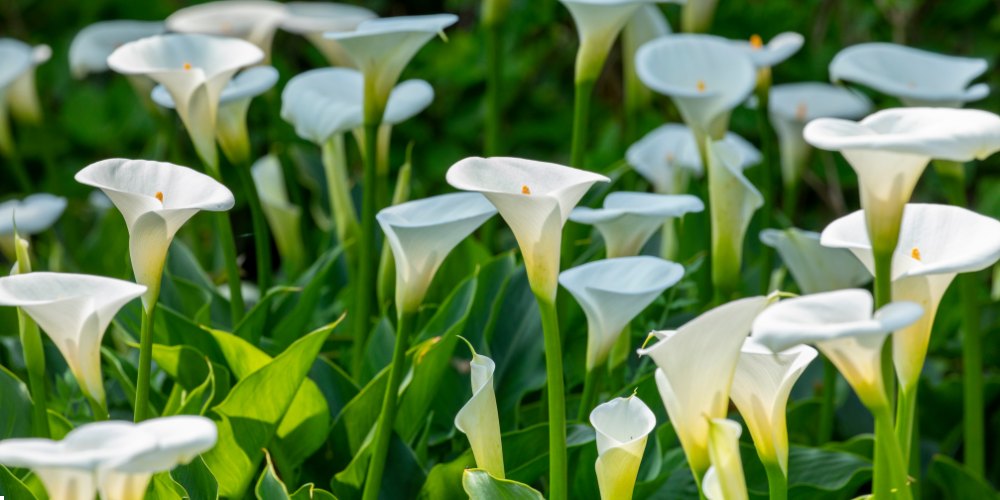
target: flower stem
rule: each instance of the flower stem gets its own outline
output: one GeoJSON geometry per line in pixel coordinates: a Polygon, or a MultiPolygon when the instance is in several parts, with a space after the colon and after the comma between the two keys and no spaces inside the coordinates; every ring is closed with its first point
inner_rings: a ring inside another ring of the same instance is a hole
{"type": "Polygon", "coordinates": [[[600,370],[604,368],[604,364],[587,370],[584,381],[583,390],[577,416],[577,420],[581,422],[586,422],[589,414],[596,405],[596,401],[599,394],[598,387],[600,380],[598,376],[600,370]]]}
{"type": "MultiPolygon", "coordinates": [[[[357,254],[358,270],[355,276],[354,319],[354,341],[352,361],[352,373],[356,378],[361,371],[369,327],[369,318],[374,297],[375,261],[376,257],[375,232],[376,178],[378,120],[366,120],[364,127],[364,142],[365,146],[364,159],[363,190],[361,218],[361,230],[357,254]]],[[[370,103],[366,98],[366,111],[370,103]]]]}
{"type": "Polygon", "coordinates": [[[264,215],[259,196],[251,175],[249,160],[234,166],[245,193],[250,210],[255,247],[257,270],[257,281],[261,296],[265,295],[270,286],[272,266],[270,242],[268,227],[264,215]]]}
{"type": "Polygon", "coordinates": [[[98,401],[85,391],[84,392],[84,396],[87,401],[92,413],[92,415],[95,421],[109,420],[109,414],[105,403],[98,401]]]}
{"type": "MultiPolygon", "coordinates": [[[[896,441],[892,420],[891,400],[883,410],[872,410],[875,414],[875,455],[873,481],[873,491],[876,498],[890,498],[890,489],[892,484],[891,459],[888,455],[886,446],[888,441],[896,441]]],[[[875,268],[874,284],[875,308],[880,308],[891,302],[892,291],[891,286],[891,265],[894,248],[887,249],[873,249],[875,268]]],[[[888,336],[882,348],[881,359],[881,368],[885,394],[888,400],[895,393],[895,376],[892,359],[892,337],[888,336]]]]}
{"type": "Polygon", "coordinates": [[[828,358],[823,357],[823,371],[822,394],[819,427],[817,440],[817,444],[822,444],[832,440],[836,408],[836,397],[837,369],[828,358]]]}
{"type": "Polygon", "coordinates": [[[786,500],[788,495],[788,480],[785,473],[777,462],[765,461],[764,464],[768,480],[769,494],[769,500],[786,500]]]}
{"type": "Polygon", "coordinates": [[[486,120],[484,126],[484,152],[487,157],[496,155],[500,152],[501,89],[501,71],[503,58],[501,37],[502,33],[498,22],[483,23],[487,68],[486,95],[486,120]]]}
{"type": "Polygon", "coordinates": [[[140,352],[136,390],[136,398],[134,418],[134,422],[141,422],[148,417],[147,412],[149,405],[150,382],[152,358],[153,330],[153,323],[155,308],[155,301],[143,309],[140,334],[140,352]]]}
{"type": "Polygon", "coordinates": [[[907,389],[901,385],[898,392],[896,414],[895,430],[904,462],[909,463],[910,454],[912,446],[917,443],[918,431],[915,426],[915,415],[917,396],[917,385],[907,389]]]}
{"type": "Polygon", "coordinates": [[[403,311],[398,320],[392,360],[389,369],[389,382],[386,388],[381,409],[377,423],[370,464],[367,472],[363,494],[363,500],[377,500],[387,459],[389,444],[393,429],[396,415],[399,389],[404,373],[406,353],[409,345],[409,338],[416,316],[415,312],[407,312],[403,311]]]}
{"type": "Polygon", "coordinates": [[[376,187],[376,212],[390,205],[389,190],[390,158],[390,149],[392,126],[388,124],[384,123],[379,126],[377,135],[376,146],[376,178],[377,182],[376,187]]]}
{"type": "Polygon", "coordinates": [[[582,169],[585,168],[584,163],[584,157],[586,153],[586,149],[589,114],[590,102],[595,82],[596,81],[592,79],[577,80],[575,85],[574,108],[574,114],[572,134],[571,159],[571,166],[582,169]]]}
{"type": "Polygon", "coordinates": [[[339,243],[344,246],[350,271],[354,271],[357,256],[354,247],[347,245],[356,238],[359,230],[357,214],[351,198],[347,169],[346,153],[343,134],[337,134],[322,145],[322,159],[327,185],[331,217],[334,221],[339,243]]]}
{"type": "Polygon", "coordinates": [[[903,459],[902,453],[894,432],[891,409],[886,406],[872,409],[874,416],[877,436],[875,441],[876,453],[880,450],[883,458],[882,463],[885,467],[879,468],[880,462],[876,460],[874,498],[891,498],[905,500],[911,499],[906,463],[903,459]]]}
{"type": "Polygon", "coordinates": [[[567,458],[566,423],[564,379],[562,361],[562,348],[558,322],[558,316],[554,300],[535,293],[540,312],[543,330],[546,363],[549,428],[549,457],[550,461],[549,496],[550,500],[567,500],[567,458]]]}
{"type": "MultiPolygon", "coordinates": [[[[770,85],[769,80],[763,83],[759,81],[756,92],[758,103],[758,127],[760,138],[762,157],[760,183],[759,187],[764,200],[764,204],[761,210],[761,224],[763,228],[770,228],[772,224],[773,198],[772,194],[773,178],[772,164],[774,147],[772,128],[768,114],[770,85]]],[[[762,245],[760,287],[761,294],[767,294],[769,290],[771,274],[774,263],[774,251],[769,245],[762,245]]]]}
{"type": "MultiPolygon", "coordinates": [[[[34,437],[49,438],[51,434],[48,422],[45,376],[45,362],[43,346],[41,336],[37,325],[21,308],[17,308],[19,332],[32,402],[33,416],[32,427],[34,437]]],[[[15,249],[17,274],[24,274],[32,271],[28,243],[15,234],[15,249]]]]}

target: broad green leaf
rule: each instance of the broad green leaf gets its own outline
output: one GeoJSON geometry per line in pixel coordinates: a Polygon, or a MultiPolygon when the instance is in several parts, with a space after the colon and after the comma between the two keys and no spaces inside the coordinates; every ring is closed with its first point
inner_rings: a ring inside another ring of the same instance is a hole
{"type": "Polygon", "coordinates": [[[31,435],[31,427],[32,403],[29,391],[23,382],[5,367],[0,366],[0,401],[2,401],[2,411],[0,411],[0,439],[20,437],[27,437],[31,435]]]}
{"type": "Polygon", "coordinates": [[[471,500],[543,500],[541,493],[525,484],[510,480],[495,478],[483,469],[467,469],[463,474],[462,483],[471,500]]]}
{"type": "Polygon", "coordinates": [[[258,500],[289,500],[289,493],[285,485],[277,475],[272,462],[270,454],[265,451],[265,467],[256,484],[255,493],[258,500]]]}
{"type": "Polygon", "coordinates": [[[450,462],[440,463],[432,467],[418,495],[421,500],[468,500],[468,495],[463,488],[462,481],[463,472],[476,466],[475,460],[470,450],[466,450],[463,454],[450,462]]]}
{"type": "Polygon", "coordinates": [[[289,296],[299,291],[296,287],[273,287],[254,305],[235,329],[233,333],[255,345],[258,344],[263,333],[266,329],[270,310],[279,297],[289,296]]]}
{"type": "Polygon", "coordinates": [[[216,479],[205,463],[201,456],[198,456],[188,464],[179,466],[173,469],[170,473],[172,479],[182,486],[186,491],[190,500],[218,500],[218,483],[216,479]]]}
{"type": "Polygon", "coordinates": [[[330,286],[330,277],[342,252],[339,246],[332,251],[325,253],[309,271],[302,276],[312,275],[302,290],[294,307],[290,310],[281,311],[275,316],[281,319],[272,331],[272,337],[278,345],[288,345],[299,337],[308,327],[311,322],[323,289],[330,286]]]}
{"type": "Polygon", "coordinates": [[[160,344],[154,344],[152,353],[154,362],[181,386],[188,390],[194,390],[204,382],[210,370],[206,357],[195,349],[186,345],[180,345],[168,346],[160,344]]]}
{"type": "Polygon", "coordinates": [[[930,492],[925,492],[925,498],[941,498],[947,500],[984,499],[983,500],[1000,498],[1000,494],[987,483],[981,479],[976,477],[961,464],[950,458],[942,455],[935,455],[927,471],[927,482],[934,486],[937,491],[932,496],[930,492]]]}
{"type": "Polygon", "coordinates": [[[36,497],[27,486],[4,466],[0,464],[0,495],[13,500],[18,499],[35,500],[36,497]]]}
{"type": "Polygon", "coordinates": [[[494,378],[498,407],[502,429],[509,429],[517,420],[515,413],[517,405],[527,392],[539,389],[545,384],[544,352],[540,318],[536,301],[528,285],[523,265],[512,275],[504,293],[503,300],[489,347],[489,351],[496,363],[494,378]]]}
{"type": "Polygon", "coordinates": [[[47,409],[51,438],[51,439],[60,440],[73,429],[72,424],[62,415],[51,409],[47,409]]]}
{"type": "Polygon", "coordinates": [[[331,417],[335,419],[340,413],[348,402],[352,400],[358,393],[360,389],[346,372],[339,366],[324,358],[318,358],[311,371],[309,377],[314,380],[326,399],[331,417]]]}
{"type": "Polygon", "coordinates": [[[872,463],[854,454],[818,448],[812,448],[794,445],[790,448],[789,461],[789,474],[790,498],[817,498],[820,492],[833,492],[840,491],[852,484],[859,485],[871,477],[872,463]]]}
{"type": "Polygon", "coordinates": [[[202,384],[189,391],[178,384],[174,386],[163,412],[163,416],[176,415],[204,415],[215,399],[215,376],[212,363],[205,358],[203,360],[208,369],[205,379],[202,384]]]}
{"type": "MultiPolygon", "coordinates": [[[[425,473],[412,450],[393,433],[390,442],[386,462],[386,469],[382,479],[379,497],[393,499],[414,498],[426,479],[425,473]]],[[[348,500],[359,498],[363,487],[370,461],[370,441],[368,441],[352,459],[346,469],[334,475],[331,481],[331,489],[338,497],[348,500]]]]}
{"type": "Polygon", "coordinates": [[[182,486],[173,480],[168,472],[162,472],[153,475],[152,479],[144,497],[149,500],[184,500],[188,495],[182,486]]]}
{"type": "Polygon", "coordinates": [[[290,500],[337,500],[335,496],[327,491],[316,488],[314,484],[308,483],[299,488],[298,490],[290,495],[290,500]]]}

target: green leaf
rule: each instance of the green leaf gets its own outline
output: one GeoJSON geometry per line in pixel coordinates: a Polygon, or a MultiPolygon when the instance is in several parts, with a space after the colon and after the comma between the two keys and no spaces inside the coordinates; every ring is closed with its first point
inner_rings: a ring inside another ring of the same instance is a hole
{"type": "Polygon", "coordinates": [[[186,491],[190,500],[216,500],[219,498],[218,491],[218,483],[201,456],[197,457],[188,464],[179,466],[173,469],[170,473],[172,479],[182,486],[186,491]]]}
{"type": "Polygon", "coordinates": [[[299,337],[307,328],[312,319],[322,292],[330,283],[330,277],[337,261],[342,252],[342,247],[337,247],[322,255],[318,261],[302,276],[308,280],[292,309],[280,311],[275,316],[281,319],[272,331],[272,337],[279,346],[287,345],[299,337]]]}
{"type": "MultiPolygon", "coordinates": [[[[380,491],[380,497],[393,499],[414,498],[426,480],[425,472],[418,462],[414,453],[406,444],[393,434],[390,441],[386,462],[387,466],[386,472],[383,476],[380,491]]],[[[365,480],[370,460],[370,439],[352,459],[347,468],[335,475],[330,484],[332,491],[342,498],[351,499],[359,497],[365,480]]]]}
{"type": "Polygon", "coordinates": [[[162,472],[154,475],[153,476],[144,498],[155,500],[184,500],[188,495],[182,486],[173,480],[168,472],[162,472]]]}
{"type": "Polygon", "coordinates": [[[203,456],[207,465],[219,482],[220,496],[241,497],[249,486],[263,457],[263,448],[270,443],[278,428],[279,423],[291,406],[325,340],[338,323],[333,323],[317,330],[300,339],[266,365],[248,375],[237,383],[223,402],[212,410],[218,415],[219,436],[217,446],[203,456]]]}
{"type": "Polygon", "coordinates": [[[242,338],[246,339],[253,344],[258,344],[263,332],[266,330],[270,309],[279,297],[283,297],[298,293],[299,289],[292,287],[273,287],[255,304],[235,329],[233,333],[242,338]]]}
{"type": "Polygon", "coordinates": [[[511,480],[495,478],[483,469],[467,469],[463,474],[462,483],[471,500],[543,500],[541,493],[527,485],[511,480]]]}
{"type": "Polygon", "coordinates": [[[982,499],[1000,499],[1000,494],[982,479],[976,477],[966,468],[961,464],[950,458],[942,455],[935,455],[927,471],[927,482],[938,490],[935,495],[927,495],[926,498],[939,498],[947,500],[982,499]]]}
{"type": "Polygon", "coordinates": [[[257,482],[255,489],[255,493],[258,500],[289,500],[289,494],[287,489],[283,482],[278,477],[273,465],[270,454],[265,451],[265,467],[257,482]]]}
{"type": "Polygon", "coordinates": [[[308,483],[299,488],[299,489],[290,496],[290,500],[337,500],[335,496],[327,491],[316,488],[313,483],[308,483]]]}
{"type": "Polygon", "coordinates": [[[463,488],[462,481],[463,472],[467,469],[475,467],[476,463],[471,450],[467,451],[451,462],[436,464],[430,471],[420,491],[418,498],[422,500],[468,500],[468,495],[463,488]]]}
{"type": "Polygon", "coordinates": [[[789,458],[789,498],[818,498],[819,492],[839,492],[853,485],[859,486],[871,478],[872,463],[855,454],[819,448],[813,448],[793,445],[790,449],[789,458]]]}
{"type": "Polygon", "coordinates": [[[35,496],[27,486],[4,466],[0,465],[0,496],[12,499],[17,499],[36,500],[35,496]]]}
{"type": "Polygon", "coordinates": [[[47,410],[50,429],[51,440],[62,440],[73,428],[72,424],[62,415],[50,408],[47,410]]]}
{"type": "Polygon", "coordinates": [[[31,436],[31,425],[30,420],[32,413],[32,404],[29,391],[23,382],[3,366],[0,366],[0,401],[2,401],[3,409],[0,413],[0,439],[31,436]]]}

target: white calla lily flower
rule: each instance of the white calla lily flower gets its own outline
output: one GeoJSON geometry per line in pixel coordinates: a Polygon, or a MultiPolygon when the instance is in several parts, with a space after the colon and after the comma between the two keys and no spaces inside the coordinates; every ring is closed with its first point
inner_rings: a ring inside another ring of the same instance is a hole
{"type": "Polygon", "coordinates": [[[712,257],[711,261],[713,286],[724,296],[734,293],[740,281],[744,239],[754,213],[764,205],[763,196],[751,182],[745,177],[741,168],[740,152],[730,144],[718,140],[708,145],[708,187],[711,206],[710,214],[711,226],[712,257]]]}
{"type": "Polygon", "coordinates": [[[702,481],[702,490],[707,500],[748,500],[748,495],[739,447],[739,438],[742,433],[742,428],[739,423],[723,418],[711,418],[709,422],[709,452],[712,464],[702,481]]]}
{"type": "Polygon", "coordinates": [[[809,143],[822,149],[838,151],[845,157],[857,174],[861,193],[861,206],[867,215],[867,227],[877,251],[889,253],[894,246],[897,238],[904,205],[909,201],[916,183],[931,159],[935,159],[963,162],[988,157],[1000,149],[1000,116],[984,111],[941,108],[897,108],[877,112],[858,122],[829,118],[814,120],[805,127],[804,136],[809,143]]]}
{"type": "Polygon", "coordinates": [[[379,17],[373,11],[360,6],[330,2],[290,2],[285,4],[286,10],[286,15],[282,21],[281,28],[289,32],[301,35],[311,42],[324,56],[332,66],[351,66],[351,59],[337,41],[323,37],[326,32],[346,32],[355,30],[360,23],[379,17]]]}
{"type": "Polygon", "coordinates": [[[454,423],[455,427],[467,436],[478,468],[484,469],[494,476],[501,479],[505,478],[501,434],[496,399],[493,384],[493,378],[496,366],[491,358],[477,354],[470,343],[469,347],[473,354],[470,363],[472,394],[470,400],[457,412],[454,423]]]}
{"type": "Polygon", "coordinates": [[[679,34],[657,39],[642,46],[636,55],[636,70],[641,80],[654,91],[671,97],[687,125],[692,129],[699,144],[705,136],[721,139],[728,126],[730,111],[748,98],[756,83],[756,69],[751,59],[745,53],[733,46],[730,40],[710,35],[679,34]]]}
{"type": "Polygon", "coordinates": [[[0,153],[6,156],[14,152],[14,145],[9,128],[6,96],[9,90],[20,77],[32,68],[33,61],[30,46],[14,39],[6,38],[0,38],[0,153]]]}
{"type": "Polygon", "coordinates": [[[146,292],[145,286],[115,279],[89,275],[62,273],[35,272],[0,278],[0,305],[17,306],[33,319],[50,338],[62,354],[84,393],[103,404],[105,394],[101,373],[100,347],[103,336],[114,316],[122,306],[146,292]]]}
{"type": "Polygon", "coordinates": [[[629,323],[665,290],[678,282],[685,273],[681,265],[655,257],[640,256],[615,258],[591,262],[562,272],[558,280],[571,294],[580,305],[586,315],[588,324],[586,370],[591,371],[605,362],[612,348],[629,323]]]}
{"type": "Polygon", "coordinates": [[[559,0],[569,11],[575,23],[579,40],[579,46],[576,57],[576,82],[597,80],[608,54],[625,25],[644,4],[656,2],[660,0],[559,0]]]}
{"type": "Polygon", "coordinates": [[[435,14],[437,15],[406,16],[373,19],[360,23],[354,31],[326,33],[325,37],[339,42],[356,66],[364,76],[366,90],[370,89],[373,106],[370,111],[376,113],[376,117],[366,117],[366,121],[372,118],[381,118],[392,90],[396,85],[403,70],[417,52],[436,35],[443,34],[444,29],[456,23],[459,18],[452,14],[435,14]]]}
{"type": "Polygon", "coordinates": [[[615,192],[606,196],[602,209],[592,209],[588,207],[576,207],[571,213],[568,219],[578,223],[594,225],[604,238],[608,258],[624,257],[638,255],[653,233],[671,219],[683,217],[687,213],[704,211],[704,205],[700,199],[691,195],[677,195],[635,192],[615,192]]]}
{"type": "Polygon", "coordinates": [[[622,66],[625,91],[625,106],[627,110],[635,110],[650,103],[652,95],[651,91],[640,82],[635,67],[635,56],[640,46],[657,38],[671,34],[672,30],[666,17],[658,6],[645,4],[640,6],[627,22],[621,32],[622,46],[622,66]]]}
{"type": "MultiPolygon", "coordinates": [[[[898,247],[895,251],[891,276],[894,299],[911,301],[921,305],[926,313],[916,322],[894,332],[892,343],[894,363],[903,390],[909,393],[915,390],[926,356],[935,316],[942,297],[957,274],[982,270],[996,263],[1000,256],[1000,221],[957,206],[925,204],[908,204],[904,209],[898,247]]],[[[874,257],[865,226],[864,214],[859,211],[832,222],[822,233],[822,242],[826,246],[850,250],[874,274],[874,257]]]]}
{"type": "Polygon", "coordinates": [[[878,91],[898,98],[907,106],[960,107],[965,103],[984,99],[989,93],[989,85],[981,83],[970,86],[971,82],[987,71],[989,65],[985,59],[945,55],[890,43],[864,43],[845,48],[835,56],[829,67],[830,79],[835,82],[846,81],[863,85],[878,91]]]}
{"type": "Polygon", "coordinates": [[[787,478],[789,449],[786,419],[786,406],[793,387],[800,376],[817,355],[817,351],[809,346],[801,345],[776,353],[765,347],[754,337],[749,337],[744,342],[733,380],[730,397],[742,416],[750,433],[759,456],[765,464],[776,463],[787,478]]]}
{"type": "Polygon", "coordinates": [[[803,294],[811,294],[861,286],[871,281],[872,277],[867,268],[863,265],[847,250],[827,247],[821,244],[821,234],[796,228],[789,228],[784,230],[766,229],[760,232],[761,242],[776,250],[803,294]]]}
{"type": "Polygon", "coordinates": [[[122,45],[107,58],[108,66],[115,71],[127,75],[145,75],[164,86],[175,104],[178,114],[185,125],[200,157],[212,169],[218,169],[218,158],[215,146],[216,124],[221,94],[235,74],[242,68],[257,64],[264,58],[263,52],[253,44],[238,39],[196,34],[165,34],[142,39],[122,45]]]}
{"type": "Polygon", "coordinates": [[[10,200],[0,204],[0,235],[12,235],[16,231],[22,236],[38,234],[51,228],[63,213],[67,205],[67,200],[62,197],[45,193],[36,193],[19,200],[10,200]]]}
{"type": "MultiPolygon", "coordinates": [[[[697,142],[694,135],[688,127],[682,124],[668,123],[658,127],[630,146],[626,152],[626,161],[651,184],[656,192],[668,194],[679,194],[687,191],[689,176],[699,177],[703,175],[704,169],[697,142]]],[[[757,164],[762,160],[762,155],[756,147],[735,133],[727,132],[722,140],[740,151],[740,168],[744,169],[757,164]]]]}
{"type": "Polygon", "coordinates": [[[798,185],[807,166],[812,149],[805,140],[803,133],[806,124],[815,119],[824,118],[858,119],[869,113],[872,107],[870,100],[861,93],[839,86],[817,82],[803,82],[771,86],[769,101],[769,116],[778,138],[783,182],[787,189],[798,185]]]}
{"type": "Polygon", "coordinates": [[[590,414],[590,422],[595,430],[598,456],[595,466],[599,488],[602,500],[631,500],[635,482],[644,452],[648,436],[656,427],[656,418],[654,414],[642,400],[633,395],[627,398],[617,398],[596,407],[590,414]]]}
{"type": "Polygon", "coordinates": [[[304,264],[303,241],[301,231],[301,221],[302,209],[289,200],[282,168],[277,156],[269,154],[257,160],[251,167],[251,174],[260,197],[263,212],[273,234],[279,253],[293,271],[301,269],[304,264]]]}
{"type": "Polygon", "coordinates": [[[768,308],[753,323],[753,337],[776,354],[799,344],[813,344],[836,366],[865,405],[873,409],[885,409],[889,404],[885,390],[881,368],[881,352],[883,343],[889,334],[916,322],[924,313],[923,308],[912,302],[903,301],[890,303],[876,311],[871,293],[862,289],[849,289],[808,295],[785,300],[768,308]]]}
{"type": "Polygon", "coordinates": [[[709,467],[709,418],[726,418],[731,386],[742,344],[749,333],[755,318],[766,308],[769,300],[761,295],[730,302],[706,312],[674,331],[661,332],[660,340],[651,347],[637,350],[638,354],[650,356],[658,367],[655,374],[656,383],[671,422],[677,434],[694,475],[700,479],[709,467]],[[692,377],[691,373],[700,373],[705,376],[692,377]]]}
{"type": "Polygon", "coordinates": [[[264,61],[269,61],[273,37],[276,30],[282,23],[286,15],[286,9],[282,3],[266,0],[219,0],[186,7],[176,11],[166,19],[166,26],[171,32],[202,34],[241,38],[257,46],[265,55],[264,61]]]}
{"type": "Polygon", "coordinates": [[[83,78],[90,74],[104,72],[109,69],[107,60],[114,50],[126,43],[166,32],[165,22],[156,21],[112,20],[97,22],[86,27],[75,36],[70,46],[69,53],[69,60],[71,72],[75,78],[83,78]]]}
{"type": "Polygon", "coordinates": [[[383,209],[376,215],[376,219],[382,228],[390,245],[396,264],[396,303],[400,314],[416,312],[437,270],[452,249],[496,213],[496,209],[485,197],[477,193],[449,193],[419,200],[415,200],[383,209]]]}
{"type": "Polygon", "coordinates": [[[759,35],[754,35],[748,40],[732,40],[733,44],[749,56],[757,68],[761,69],[774,67],[788,59],[799,51],[804,43],[804,38],[801,34],[793,32],[784,32],[777,35],[765,44],[759,35]]]}
{"type": "Polygon", "coordinates": [[[235,203],[232,192],[209,176],[185,167],[163,162],[121,159],[109,159],[92,164],[77,173],[75,179],[80,183],[101,189],[109,197],[123,215],[129,232],[131,262],[137,282],[150,287],[142,299],[147,310],[156,302],[167,252],[174,235],[185,222],[200,211],[228,211],[235,203]]]}
{"type": "Polygon", "coordinates": [[[51,48],[46,44],[31,46],[18,40],[9,39],[0,39],[0,44],[6,45],[15,52],[20,52],[29,56],[29,65],[21,66],[23,62],[23,55],[15,55],[11,65],[12,69],[20,68],[21,70],[13,81],[8,86],[2,85],[2,78],[0,78],[0,90],[7,86],[6,96],[1,98],[5,99],[10,108],[11,113],[16,120],[26,123],[37,124],[41,123],[42,113],[41,106],[36,88],[35,68],[49,60],[52,54],[51,48]]]}
{"type": "Polygon", "coordinates": [[[460,161],[450,167],[446,176],[448,183],[459,190],[480,192],[493,204],[510,227],[521,249],[532,290],[539,296],[554,300],[557,290],[562,229],[572,210],[592,185],[598,182],[609,182],[608,178],[599,174],[551,163],[516,158],[502,157],[487,158],[471,157],[460,161]]]}

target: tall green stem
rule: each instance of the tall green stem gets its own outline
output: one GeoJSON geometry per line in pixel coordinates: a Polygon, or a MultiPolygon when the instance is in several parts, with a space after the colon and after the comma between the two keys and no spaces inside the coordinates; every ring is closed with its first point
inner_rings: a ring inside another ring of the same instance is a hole
{"type": "Polygon", "coordinates": [[[593,410],[596,405],[596,401],[598,394],[598,384],[600,380],[598,375],[605,365],[596,366],[586,372],[582,394],[577,416],[577,420],[581,422],[586,422],[589,414],[593,410]]]}
{"type": "Polygon", "coordinates": [[[269,232],[257,190],[250,173],[250,163],[246,161],[234,166],[245,193],[251,214],[256,257],[257,279],[258,287],[262,297],[270,287],[271,279],[272,265],[269,232]]]}
{"type": "Polygon", "coordinates": [[[903,459],[902,451],[894,433],[892,413],[889,407],[872,408],[874,416],[876,431],[875,445],[877,454],[880,449],[886,466],[881,469],[876,465],[874,482],[876,486],[874,493],[874,499],[889,498],[907,500],[911,499],[906,463],[903,459]]]}
{"type": "Polygon", "coordinates": [[[484,126],[484,150],[485,156],[496,156],[500,150],[501,96],[500,92],[501,86],[502,51],[501,30],[498,22],[494,21],[490,23],[483,23],[487,68],[486,95],[486,120],[484,126]]]}
{"type": "Polygon", "coordinates": [[[393,429],[396,415],[399,389],[404,373],[406,353],[409,345],[409,338],[416,316],[414,312],[403,312],[398,319],[396,337],[389,372],[389,382],[386,388],[374,438],[371,460],[367,473],[362,500],[377,500],[379,492],[387,458],[389,444],[393,429]]]}
{"type": "Polygon", "coordinates": [[[147,412],[149,405],[150,381],[152,357],[153,333],[153,324],[155,308],[155,299],[149,306],[143,308],[140,335],[140,352],[136,390],[136,396],[134,422],[141,422],[148,417],[147,412]]]}
{"type": "MultiPolygon", "coordinates": [[[[772,128],[769,117],[770,70],[767,70],[769,77],[765,80],[759,76],[756,94],[758,99],[758,127],[760,138],[762,157],[760,183],[759,187],[764,200],[764,204],[761,210],[761,224],[763,228],[770,228],[772,224],[773,200],[773,173],[774,145],[772,128]]],[[[774,251],[769,245],[762,245],[760,288],[761,294],[767,294],[769,290],[771,273],[774,263],[774,251]]]]}
{"type": "MultiPolygon", "coordinates": [[[[892,421],[892,403],[890,402],[884,410],[872,411],[876,412],[875,441],[875,470],[873,479],[874,491],[876,498],[890,498],[891,481],[891,458],[887,454],[886,442],[891,441],[896,442],[896,437],[892,421]],[[879,415],[882,411],[887,415],[879,415]]],[[[875,272],[874,283],[875,309],[880,308],[891,302],[892,298],[891,277],[891,265],[894,248],[884,249],[874,249],[875,272]]],[[[881,356],[881,368],[884,384],[884,390],[888,400],[895,394],[895,376],[892,359],[892,339],[890,335],[883,346],[881,356]]]]}
{"type": "Polygon", "coordinates": [[[574,107],[574,114],[572,134],[571,159],[571,166],[582,169],[584,168],[586,149],[589,118],[590,101],[595,83],[593,79],[576,80],[575,86],[574,107]]]}
{"type": "Polygon", "coordinates": [[[389,188],[390,160],[390,149],[392,126],[388,124],[384,123],[379,126],[376,143],[376,212],[390,205],[389,188]]]}
{"type": "Polygon", "coordinates": [[[357,214],[351,198],[347,169],[346,153],[343,134],[337,134],[322,145],[322,159],[327,185],[331,217],[334,221],[339,243],[344,246],[352,273],[356,262],[356,248],[347,244],[356,239],[359,231],[357,214]]]}
{"type": "Polygon", "coordinates": [[[901,385],[898,392],[896,414],[895,430],[904,462],[909,463],[910,455],[912,446],[916,443],[915,439],[918,435],[915,425],[915,415],[917,396],[917,385],[907,389],[901,385]]]}
{"type": "MultiPolygon", "coordinates": [[[[369,329],[369,318],[374,297],[374,274],[377,257],[375,239],[376,174],[377,136],[379,125],[379,119],[367,119],[364,128],[364,156],[363,192],[361,216],[361,230],[357,254],[358,270],[355,276],[354,319],[354,341],[352,363],[352,372],[356,377],[360,374],[363,363],[364,351],[369,329]]],[[[376,114],[368,112],[368,108],[375,105],[366,99],[366,116],[381,117],[381,110],[376,114]]],[[[370,89],[366,81],[366,92],[370,89]]]]}
{"type": "Polygon", "coordinates": [[[768,480],[769,494],[769,500],[786,500],[788,492],[788,481],[785,473],[777,462],[765,461],[764,464],[768,480]]]}
{"type": "MultiPolygon", "coordinates": [[[[33,415],[32,428],[34,436],[48,439],[51,435],[48,422],[45,376],[45,361],[42,340],[37,324],[20,308],[17,309],[19,332],[32,402],[33,415]]],[[[15,251],[17,258],[17,274],[31,273],[31,265],[27,242],[15,234],[15,251]]]]}
{"type": "Polygon", "coordinates": [[[544,339],[547,381],[547,392],[549,427],[549,454],[550,461],[549,496],[550,500],[566,500],[568,495],[567,470],[567,454],[565,396],[562,360],[562,348],[556,307],[553,299],[536,294],[536,298],[540,310],[544,339]]]}

